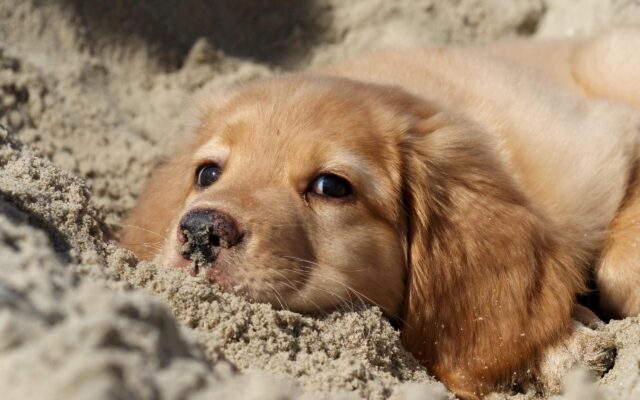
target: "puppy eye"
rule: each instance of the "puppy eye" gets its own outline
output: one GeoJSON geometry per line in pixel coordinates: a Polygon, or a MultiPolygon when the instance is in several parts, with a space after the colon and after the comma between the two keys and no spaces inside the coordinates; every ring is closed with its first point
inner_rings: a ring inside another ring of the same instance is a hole
{"type": "Polygon", "coordinates": [[[351,186],[348,181],[341,177],[331,174],[325,174],[317,177],[312,183],[310,189],[314,193],[325,197],[338,198],[347,197],[353,193],[351,186]]]}
{"type": "Polygon", "coordinates": [[[196,172],[196,185],[200,187],[207,187],[211,185],[216,182],[219,178],[221,173],[221,168],[216,164],[206,164],[199,167],[196,172]]]}

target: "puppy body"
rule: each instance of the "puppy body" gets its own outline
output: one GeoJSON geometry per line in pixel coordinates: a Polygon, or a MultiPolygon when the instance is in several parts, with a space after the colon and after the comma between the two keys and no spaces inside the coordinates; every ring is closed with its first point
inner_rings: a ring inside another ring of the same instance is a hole
{"type": "Polygon", "coordinates": [[[153,176],[130,218],[121,242],[144,258],[158,257],[160,262],[178,267],[188,263],[180,257],[180,219],[192,209],[213,209],[232,216],[243,231],[243,242],[231,249],[222,249],[209,271],[210,280],[254,299],[301,311],[326,309],[357,300],[379,305],[389,316],[403,320],[402,337],[407,348],[458,395],[471,398],[489,392],[498,383],[511,381],[533,364],[547,346],[556,342],[569,332],[574,295],[584,290],[588,265],[596,265],[597,284],[605,295],[604,308],[615,316],[640,313],[640,255],[633,244],[638,236],[637,144],[640,131],[640,96],[633,86],[640,82],[640,57],[632,51],[640,41],[640,33],[629,29],[584,42],[533,43],[525,42],[484,47],[385,51],[364,56],[327,69],[252,83],[206,99],[196,136],[153,176]],[[352,196],[338,199],[313,194],[316,178],[328,174],[345,178],[353,188],[352,196]],[[210,162],[222,168],[220,179],[209,188],[193,187],[195,170],[210,162]],[[162,251],[152,250],[159,237],[162,251]]]}
{"type": "MultiPolygon", "coordinates": [[[[582,289],[586,266],[594,260],[625,197],[637,160],[637,144],[640,122],[637,111],[604,99],[621,100],[633,105],[638,100],[616,89],[594,93],[591,82],[578,79],[584,57],[582,43],[540,44],[522,43],[477,49],[473,48],[387,51],[334,67],[330,74],[401,87],[475,124],[479,130],[477,147],[490,142],[492,156],[509,176],[495,186],[510,186],[527,199],[520,204],[516,199],[503,204],[508,194],[495,194],[495,187],[481,183],[475,190],[457,190],[451,182],[441,184],[449,192],[442,195],[457,205],[444,208],[436,218],[439,224],[451,224],[432,233],[436,237],[420,240],[412,255],[421,254],[425,243],[464,241],[464,250],[445,243],[423,255],[425,265],[409,276],[419,283],[410,283],[404,315],[410,328],[403,331],[404,344],[460,395],[485,392],[482,383],[504,379],[519,366],[510,363],[533,357],[538,349],[559,337],[566,328],[572,294],[582,289]],[[452,270],[451,259],[461,264],[461,281],[448,277],[452,270]],[[533,285],[518,292],[522,295],[513,298],[514,288],[527,282],[533,285]],[[510,276],[499,270],[502,259],[508,263],[510,276]],[[436,265],[445,265],[446,271],[435,272],[436,265]],[[470,391],[469,380],[481,384],[470,391]],[[512,316],[508,321],[500,319],[502,313],[512,316]],[[551,60],[552,68],[538,60],[551,60]],[[465,283],[473,286],[465,293],[465,283]],[[538,267],[543,275],[532,272],[538,267]],[[526,57],[537,62],[526,63],[526,57]]],[[[617,262],[613,275],[619,300],[617,315],[634,315],[640,311],[637,305],[640,268],[627,266],[626,274],[617,262]]],[[[479,177],[472,177],[472,155],[466,154],[444,173],[443,180],[459,179],[467,185],[488,173],[495,177],[504,171],[488,171],[484,160],[479,177]]],[[[415,231],[431,231],[429,219],[415,227],[415,231]]],[[[609,297],[604,299],[605,308],[616,309],[609,297]]],[[[627,229],[627,243],[639,232],[627,229]]],[[[435,180],[426,171],[420,180],[435,180]]],[[[436,192],[421,192],[422,201],[436,192]]],[[[628,255],[632,248],[629,244],[621,251],[628,255]]],[[[640,58],[635,63],[640,78],[640,58]]],[[[613,285],[607,282],[599,282],[602,288],[613,285]]]]}

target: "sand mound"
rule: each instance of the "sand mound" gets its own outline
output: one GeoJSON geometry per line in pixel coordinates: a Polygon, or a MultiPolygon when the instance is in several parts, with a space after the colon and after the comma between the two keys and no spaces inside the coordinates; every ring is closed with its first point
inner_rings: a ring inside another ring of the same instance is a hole
{"type": "MultiPolygon", "coordinates": [[[[0,2],[0,125],[0,162],[0,390],[5,398],[240,398],[355,398],[438,399],[452,396],[401,348],[398,334],[374,307],[305,317],[219,292],[201,279],[140,262],[110,241],[144,181],[162,155],[189,125],[185,104],[193,93],[206,85],[222,86],[290,69],[320,64],[380,45],[480,41],[515,35],[586,34],[621,22],[640,22],[640,6],[632,0],[589,1],[579,5],[569,1],[396,1],[243,1],[231,3],[222,1],[140,1],[130,8],[127,1],[97,2],[77,0],[39,1],[26,0],[0,2]]],[[[640,318],[632,318],[589,329],[580,327],[570,342],[550,352],[539,382],[516,393],[496,393],[495,397],[539,398],[565,390],[567,398],[640,398],[640,318]]]]}

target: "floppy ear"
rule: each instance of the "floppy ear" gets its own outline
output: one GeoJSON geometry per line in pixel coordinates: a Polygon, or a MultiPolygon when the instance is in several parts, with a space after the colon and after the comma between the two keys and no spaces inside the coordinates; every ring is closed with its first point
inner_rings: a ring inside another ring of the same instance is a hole
{"type": "Polygon", "coordinates": [[[180,151],[153,171],[144,189],[138,198],[136,206],[131,212],[125,222],[119,236],[121,245],[134,252],[139,259],[150,260],[159,252],[167,237],[170,224],[181,210],[192,183],[194,174],[191,168],[190,156],[195,146],[191,144],[186,146],[180,151]]]}
{"type": "Polygon", "coordinates": [[[585,289],[580,255],[529,202],[498,159],[496,146],[476,128],[439,114],[418,117],[401,141],[404,162],[404,194],[408,216],[408,276],[403,319],[402,340],[406,347],[433,373],[461,397],[472,398],[488,393],[498,384],[516,380],[512,373],[527,369],[545,347],[569,332],[575,293],[585,289]]]}

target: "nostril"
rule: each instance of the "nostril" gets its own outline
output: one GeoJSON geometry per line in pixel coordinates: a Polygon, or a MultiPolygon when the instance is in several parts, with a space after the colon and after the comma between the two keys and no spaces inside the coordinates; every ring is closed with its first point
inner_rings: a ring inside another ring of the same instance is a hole
{"type": "Polygon", "coordinates": [[[212,235],[210,239],[211,244],[215,247],[221,247],[220,245],[220,241],[221,241],[220,237],[216,236],[217,235],[212,235]]]}
{"type": "Polygon", "coordinates": [[[242,238],[242,235],[235,220],[226,214],[215,211],[212,216],[213,218],[213,232],[218,238],[218,246],[225,248],[229,248],[234,246],[240,242],[242,238]]]}

